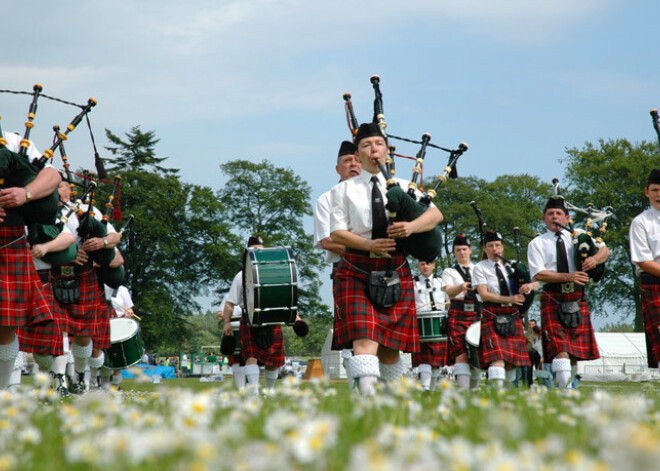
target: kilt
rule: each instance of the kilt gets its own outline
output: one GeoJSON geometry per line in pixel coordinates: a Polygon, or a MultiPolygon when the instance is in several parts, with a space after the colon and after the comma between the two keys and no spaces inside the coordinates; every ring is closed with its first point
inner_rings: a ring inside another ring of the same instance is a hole
{"type": "Polygon", "coordinates": [[[648,284],[642,283],[641,288],[642,308],[644,321],[648,363],[649,368],[657,368],[660,361],[660,284],[648,284]]]}
{"type": "Polygon", "coordinates": [[[241,357],[244,361],[250,358],[256,358],[259,364],[268,366],[279,367],[283,366],[285,362],[284,353],[284,343],[282,330],[280,325],[272,326],[273,331],[274,341],[270,348],[266,350],[262,349],[257,345],[250,326],[249,325],[245,313],[241,318],[239,330],[239,337],[241,352],[241,357]]]}
{"type": "Polygon", "coordinates": [[[0,226],[0,270],[0,326],[9,327],[33,326],[39,324],[53,322],[52,311],[36,270],[25,239],[25,228],[21,226],[0,226]]]}
{"type": "Polygon", "coordinates": [[[483,307],[482,311],[481,328],[481,336],[479,348],[479,358],[482,368],[486,367],[496,360],[503,360],[508,363],[518,366],[530,366],[529,356],[527,352],[526,343],[523,324],[517,306],[489,305],[483,307]],[[495,314],[514,314],[515,318],[515,332],[512,336],[504,338],[498,335],[495,330],[495,314]]]}
{"type": "Polygon", "coordinates": [[[480,320],[480,314],[477,312],[466,312],[458,309],[450,308],[448,316],[448,339],[447,358],[448,364],[454,364],[457,357],[462,354],[467,354],[467,350],[465,334],[470,325],[480,320]]]}
{"type": "Polygon", "coordinates": [[[544,362],[549,363],[561,352],[565,352],[578,360],[592,360],[600,357],[586,301],[582,299],[583,292],[565,293],[549,292],[543,291],[540,296],[541,304],[541,319],[543,354],[544,362]],[[559,320],[559,302],[579,301],[582,318],[581,324],[573,329],[563,327],[559,320]]]}
{"type": "Polygon", "coordinates": [[[420,352],[411,354],[413,367],[416,367],[422,364],[428,364],[435,368],[438,368],[447,365],[447,341],[442,341],[438,342],[426,342],[420,343],[420,352]]]}
{"type": "Polygon", "coordinates": [[[53,318],[53,322],[49,323],[23,327],[17,330],[18,337],[21,351],[28,353],[34,353],[42,355],[51,355],[58,356],[63,354],[63,338],[66,331],[66,315],[55,301],[50,282],[43,284],[43,291],[52,310],[53,318]]]}
{"type": "Polygon", "coordinates": [[[104,303],[106,307],[106,315],[100,319],[92,336],[93,348],[105,349],[110,348],[111,344],[110,319],[118,317],[112,305],[111,301],[105,301],[104,303]]]}
{"type": "Polygon", "coordinates": [[[346,251],[338,265],[333,282],[333,294],[335,305],[335,311],[332,350],[339,350],[353,347],[353,341],[359,339],[370,339],[385,347],[406,352],[415,352],[420,350],[413,282],[409,266],[404,255],[400,253],[393,254],[391,259],[383,258],[370,258],[368,254],[357,253],[346,251]],[[369,299],[367,289],[369,275],[355,269],[349,263],[366,272],[389,269],[390,263],[394,267],[401,267],[397,271],[401,279],[402,296],[398,303],[391,308],[376,308],[369,299]]]}
{"type": "Polygon", "coordinates": [[[237,364],[241,366],[245,366],[245,361],[241,358],[240,354],[238,355],[232,355],[228,357],[228,365],[230,366],[234,366],[232,365],[237,364]]]}
{"type": "MultiPolygon", "coordinates": [[[[109,348],[110,344],[109,334],[107,344],[101,341],[103,333],[107,330],[109,333],[109,311],[106,303],[104,294],[99,287],[94,270],[91,269],[84,272],[80,275],[80,298],[78,302],[74,304],[63,304],[56,301],[65,314],[67,319],[66,324],[68,334],[73,337],[78,336],[87,336],[92,337],[96,348],[109,348]],[[98,338],[100,344],[95,343],[98,338]]],[[[53,280],[57,276],[51,276],[51,282],[55,282],[53,280]]]]}

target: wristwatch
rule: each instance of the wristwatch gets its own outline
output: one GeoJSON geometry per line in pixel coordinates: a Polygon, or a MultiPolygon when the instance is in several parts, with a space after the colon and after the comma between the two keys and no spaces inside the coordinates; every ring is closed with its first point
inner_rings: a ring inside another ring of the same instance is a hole
{"type": "Polygon", "coordinates": [[[24,187],[24,188],[26,192],[26,202],[30,202],[32,198],[32,195],[30,190],[26,187],[24,187]]]}
{"type": "Polygon", "coordinates": [[[108,246],[108,242],[107,238],[103,238],[104,247],[107,247],[108,246]]]}

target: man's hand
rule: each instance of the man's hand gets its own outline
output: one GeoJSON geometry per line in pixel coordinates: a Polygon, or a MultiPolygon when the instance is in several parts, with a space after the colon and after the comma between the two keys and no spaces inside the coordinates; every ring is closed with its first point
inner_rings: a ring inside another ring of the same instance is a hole
{"type": "Polygon", "coordinates": [[[18,207],[24,205],[27,201],[27,192],[25,188],[13,187],[11,188],[7,188],[0,190],[0,206],[5,207],[18,207]]]}

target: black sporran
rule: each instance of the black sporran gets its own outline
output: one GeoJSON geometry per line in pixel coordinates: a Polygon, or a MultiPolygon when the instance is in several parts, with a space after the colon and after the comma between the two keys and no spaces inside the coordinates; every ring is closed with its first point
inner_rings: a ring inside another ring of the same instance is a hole
{"type": "Polygon", "coordinates": [[[513,314],[496,314],[494,328],[495,326],[495,332],[501,337],[509,337],[515,334],[516,328],[515,322],[515,318],[513,314]]]}
{"type": "Polygon", "coordinates": [[[440,335],[448,335],[448,317],[443,315],[440,319],[439,332],[440,335]]]}
{"type": "Polygon", "coordinates": [[[570,302],[564,302],[560,303],[559,308],[559,320],[561,324],[564,328],[571,329],[578,327],[581,324],[582,318],[581,310],[579,302],[575,301],[570,302]]]}
{"type": "Polygon", "coordinates": [[[400,278],[397,272],[393,270],[388,270],[384,271],[374,271],[369,273],[368,291],[369,297],[374,306],[379,307],[388,308],[394,306],[401,299],[402,291],[400,278]]]}
{"type": "Polygon", "coordinates": [[[252,328],[252,332],[255,342],[260,349],[266,350],[270,349],[274,342],[273,326],[266,326],[262,327],[256,327],[252,328]]]}
{"type": "Polygon", "coordinates": [[[80,298],[80,282],[78,278],[55,278],[53,290],[55,298],[62,304],[74,304],[78,302],[80,298]]]}

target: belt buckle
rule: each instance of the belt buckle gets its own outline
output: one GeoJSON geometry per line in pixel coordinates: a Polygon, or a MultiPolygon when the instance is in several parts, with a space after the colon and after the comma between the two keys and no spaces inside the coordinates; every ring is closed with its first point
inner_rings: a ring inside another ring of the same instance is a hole
{"type": "Polygon", "coordinates": [[[70,277],[75,275],[75,268],[72,266],[61,266],[60,268],[60,272],[62,276],[70,277]]]}
{"type": "Polygon", "coordinates": [[[466,312],[474,312],[475,310],[475,308],[474,303],[464,303],[464,309],[462,309],[466,312]]]}
{"type": "Polygon", "coordinates": [[[562,283],[561,286],[561,290],[562,294],[567,294],[574,293],[575,289],[574,287],[574,283],[568,282],[566,283],[562,283]]]}

